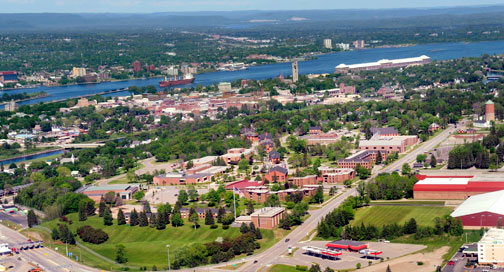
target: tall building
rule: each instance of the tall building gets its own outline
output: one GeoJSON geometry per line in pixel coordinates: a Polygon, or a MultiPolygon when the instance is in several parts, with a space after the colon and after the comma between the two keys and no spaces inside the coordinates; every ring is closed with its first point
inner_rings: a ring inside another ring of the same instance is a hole
{"type": "Polygon", "coordinates": [[[357,49],[363,49],[365,47],[365,43],[364,40],[357,40],[353,42],[354,47],[357,49]]]}
{"type": "Polygon", "coordinates": [[[16,111],[17,107],[17,105],[15,101],[14,100],[10,100],[12,101],[6,103],[4,109],[6,111],[16,111]]]}
{"type": "Polygon", "coordinates": [[[296,61],[292,63],[292,75],[293,81],[295,84],[298,80],[298,61],[296,61]]]}
{"type": "Polygon", "coordinates": [[[485,119],[487,122],[494,121],[495,121],[495,107],[494,103],[490,100],[488,100],[485,104],[485,119]]]}
{"type": "Polygon", "coordinates": [[[138,61],[135,61],[133,64],[133,68],[134,72],[140,72],[142,70],[142,66],[140,61],[136,60],[138,61]]]}
{"type": "Polygon", "coordinates": [[[78,77],[82,77],[86,76],[87,73],[85,68],[73,67],[72,72],[72,73],[71,77],[75,77],[74,78],[78,77]]]}
{"type": "Polygon", "coordinates": [[[330,39],[324,39],[324,47],[328,49],[332,49],[332,40],[330,39]]]}
{"type": "Polygon", "coordinates": [[[504,266],[504,230],[496,228],[490,228],[484,235],[478,243],[478,263],[481,265],[489,265],[504,266]]]}

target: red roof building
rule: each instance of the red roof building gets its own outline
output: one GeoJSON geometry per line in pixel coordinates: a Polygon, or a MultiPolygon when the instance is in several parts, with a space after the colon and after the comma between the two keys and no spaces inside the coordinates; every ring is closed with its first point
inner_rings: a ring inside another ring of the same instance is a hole
{"type": "Polygon", "coordinates": [[[255,186],[254,187],[262,185],[262,182],[252,182],[246,179],[243,180],[230,183],[225,187],[227,191],[228,190],[233,190],[233,188],[240,190],[244,190],[247,187],[255,186]]]}
{"type": "Polygon", "coordinates": [[[414,199],[423,200],[464,200],[471,196],[495,191],[504,190],[504,176],[497,175],[487,176],[437,176],[417,175],[418,182],[413,186],[414,199]]]}

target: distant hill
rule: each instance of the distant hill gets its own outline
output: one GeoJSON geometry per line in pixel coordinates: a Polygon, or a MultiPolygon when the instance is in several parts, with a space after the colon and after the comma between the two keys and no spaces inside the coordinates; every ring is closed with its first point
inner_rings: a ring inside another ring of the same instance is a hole
{"type": "Polygon", "coordinates": [[[88,13],[67,14],[63,13],[36,13],[14,14],[0,13],[0,32],[13,31],[38,31],[112,29],[137,28],[155,28],[159,27],[171,28],[208,27],[255,24],[259,22],[281,24],[295,23],[300,21],[307,22],[344,22],[367,21],[422,17],[430,18],[455,17],[459,19],[465,16],[484,21],[482,14],[496,14],[504,12],[504,6],[495,6],[457,7],[422,9],[387,9],[359,10],[355,9],[349,10],[301,10],[279,11],[260,11],[256,10],[244,11],[214,12],[164,12],[145,14],[88,13]],[[480,15],[475,17],[470,15],[480,15]]]}

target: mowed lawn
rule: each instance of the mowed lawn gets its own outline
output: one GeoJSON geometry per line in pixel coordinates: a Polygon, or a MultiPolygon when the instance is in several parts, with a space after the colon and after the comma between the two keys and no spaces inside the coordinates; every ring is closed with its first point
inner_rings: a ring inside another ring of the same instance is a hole
{"type": "MultiPolygon", "coordinates": [[[[201,227],[195,230],[190,223],[186,222],[184,226],[175,228],[170,225],[164,230],[156,230],[155,228],[124,225],[118,227],[116,219],[113,226],[103,226],[103,218],[96,216],[90,217],[84,222],[78,221],[78,214],[71,214],[67,217],[73,221],[73,225],[69,225],[74,234],[79,226],[89,225],[95,228],[101,228],[109,235],[109,239],[105,243],[98,245],[87,243],[82,243],[98,253],[111,259],[115,259],[116,249],[116,245],[121,244],[125,246],[128,263],[125,265],[136,266],[144,266],[151,267],[155,265],[162,267],[166,266],[167,260],[167,250],[166,245],[170,243],[170,255],[175,256],[175,252],[184,245],[188,245],[192,243],[205,243],[213,241],[220,237],[235,237],[240,235],[239,228],[230,228],[224,231],[221,224],[218,229],[212,229],[208,226],[204,225],[204,220],[200,220],[201,227]]],[[[261,230],[264,238],[260,241],[261,245],[265,244],[269,245],[275,238],[273,231],[269,230],[261,230]]],[[[47,228],[51,229],[57,226],[59,220],[54,220],[43,224],[47,228]]],[[[76,239],[82,242],[77,235],[76,239]]]]}
{"type": "Polygon", "coordinates": [[[374,225],[378,227],[388,224],[396,223],[402,225],[411,218],[415,218],[418,225],[423,226],[434,226],[433,219],[436,217],[441,217],[450,214],[454,209],[450,207],[440,207],[418,206],[370,206],[368,207],[359,208],[356,213],[355,218],[351,223],[353,225],[360,225],[363,223],[366,225],[374,225]]]}

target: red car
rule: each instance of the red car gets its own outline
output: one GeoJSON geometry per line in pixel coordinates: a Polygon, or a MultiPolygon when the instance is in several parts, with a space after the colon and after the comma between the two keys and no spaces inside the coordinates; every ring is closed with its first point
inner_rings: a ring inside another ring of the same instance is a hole
{"type": "Polygon", "coordinates": [[[449,261],[448,260],[447,265],[453,265],[456,263],[453,261],[449,261]]]}

